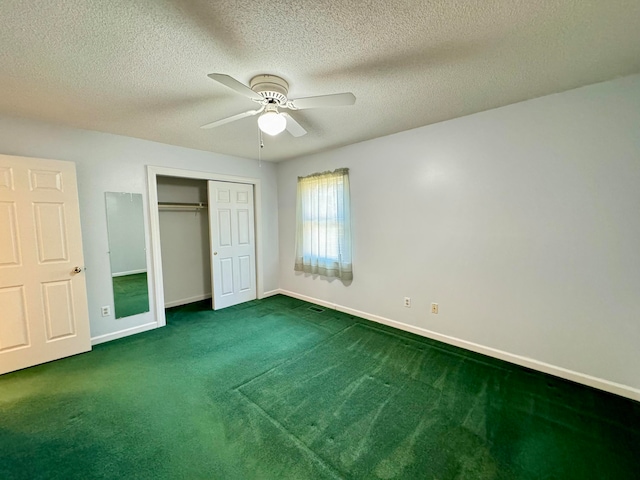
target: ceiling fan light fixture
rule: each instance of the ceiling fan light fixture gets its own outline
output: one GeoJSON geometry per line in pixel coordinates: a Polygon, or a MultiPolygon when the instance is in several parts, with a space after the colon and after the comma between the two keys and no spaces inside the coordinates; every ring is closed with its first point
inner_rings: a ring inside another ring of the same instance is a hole
{"type": "Polygon", "coordinates": [[[251,110],[214,121],[201,126],[200,128],[207,129],[227,124],[250,116],[259,115],[257,121],[260,132],[273,136],[278,135],[286,129],[291,136],[298,137],[305,135],[307,131],[296,121],[295,117],[287,113],[280,113],[278,109],[289,110],[293,111],[326,107],[337,107],[353,105],[357,99],[353,93],[348,92],[293,99],[288,99],[289,83],[277,75],[264,74],[253,77],[248,86],[228,75],[219,73],[212,73],[207,76],[222,85],[252,100],[261,106],[257,109],[251,110]]]}
{"type": "Polygon", "coordinates": [[[273,136],[277,135],[285,130],[287,122],[285,116],[277,112],[277,110],[269,110],[262,114],[258,119],[258,125],[261,131],[269,135],[273,136]]]}

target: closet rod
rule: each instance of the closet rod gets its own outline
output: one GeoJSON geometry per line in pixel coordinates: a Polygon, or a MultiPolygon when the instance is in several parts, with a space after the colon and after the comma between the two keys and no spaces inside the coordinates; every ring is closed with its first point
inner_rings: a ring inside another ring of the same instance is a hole
{"type": "Polygon", "coordinates": [[[163,202],[159,202],[158,205],[159,210],[190,211],[205,209],[207,208],[207,204],[202,202],[198,203],[185,203],[163,202]]]}

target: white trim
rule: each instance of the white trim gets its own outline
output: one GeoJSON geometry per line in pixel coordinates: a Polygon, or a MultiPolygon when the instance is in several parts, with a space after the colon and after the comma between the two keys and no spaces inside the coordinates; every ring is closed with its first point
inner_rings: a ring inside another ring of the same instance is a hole
{"type": "Polygon", "coordinates": [[[166,325],[166,320],[164,302],[164,289],[162,273],[162,266],[160,240],[160,235],[157,187],[157,179],[158,171],[153,167],[147,167],[148,192],[149,196],[148,202],[149,214],[151,255],[153,268],[151,278],[148,277],[148,283],[150,287],[154,292],[157,327],[162,327],[166,325]]]}
{"type": "Polygon", "coordinates": [[[149,323],[115,332],[94,337],[91,338],[91,344],[92,346],[107,342],[121,338],[151,330],[159,327],[158,323],[154,322],[149,323]]]}
{"type": "Polygon", "coordinates": [[[118,277],[136,274],[144,273],[148,272],[147,271],[146,267],[145,269],[134,270],[122,272],[114,273],[113,272],[112,277],[118,277]]]}
{"type": "Polygon", "coordinates": [[[165,303],[165,308],[170,308],[191,303],[203,300],[209,299],[213,296],[210,294],[204,294],[186,298],[177,300],[165,303]]]}
{"type": "Polygon", "coordinates": [[[278,293],[336,310],[405,331],[484,355],[502,360],[548,374],[635,400],[640,402],[640,390],[632,387],[571,370],[526,357],[485,346],[393,320],[383,317],[336,304],[279,288],[278,293]]]}
{"type": "Polygon", "coordinates": [[[262,298],[265,298],[270,297],[281,293],[283,292],[279,289],[275,289],[275,290],[268,291],[263,293],[262,298]]]}
{"type": "Polygon", "coordinates": [[[194,171],[167,167],[154,166],[148,165],[147,170],[147,178],[149,198],[148,206],[149,210],[151,250],[153,269],[152,278],[148,280],[155,293],[155,305],[157,322],[159,327],[166,326],[166,321],[162,269],[157,184],[157,176],[166,176],[205,180],[222,181],[248,184],[252,184],[254,188],[254,210],[256,257],[256,295],[259,300],[264,297],[262,241],[262,209],[261,180],[256,178],[226,175],[209,172],[194,171]]]}

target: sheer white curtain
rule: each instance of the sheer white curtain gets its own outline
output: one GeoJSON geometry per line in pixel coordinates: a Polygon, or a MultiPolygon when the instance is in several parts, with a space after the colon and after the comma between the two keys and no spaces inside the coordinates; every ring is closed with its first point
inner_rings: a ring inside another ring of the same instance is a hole
{"type": "Polygon", "coordinates": [[[295,270],[330,277],[336,277],[346,280],[353,280],[351,250],[350,202],[348,168],[298,178],[295,270]]]}

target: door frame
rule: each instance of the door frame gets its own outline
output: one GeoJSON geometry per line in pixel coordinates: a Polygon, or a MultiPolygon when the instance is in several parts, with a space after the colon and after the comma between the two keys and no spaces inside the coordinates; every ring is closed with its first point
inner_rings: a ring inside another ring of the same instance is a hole
{"type": "Polygon", "coordinates": [[[158,205],[157,176],[165,176],[204,180],[208,180],[248,184],[253,185],[254,193],[254,213],[256,280],[256,293],[258,300],[264,297],[263,270],[262,237],[261,180],[257,178],[226,175],[209,172],[196,171],[148,165],[147,170],[147,176],[149,200],[150,239],[153,274],[150,280],[154,292],[157,322],[158,327],[166,326],[166,322],[161,251],[160,225],[158,205]]]}

